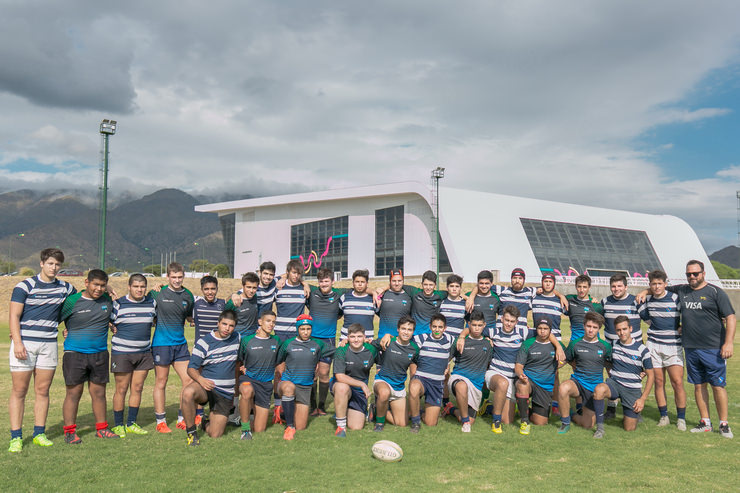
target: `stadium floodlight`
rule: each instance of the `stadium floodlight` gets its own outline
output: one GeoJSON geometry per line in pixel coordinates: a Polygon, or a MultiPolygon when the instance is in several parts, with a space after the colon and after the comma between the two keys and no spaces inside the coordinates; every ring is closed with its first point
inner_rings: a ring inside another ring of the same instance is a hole
{"type": "Polygon", "coordinates": [[[101,179],[99,209],[99,266],[101,270],[105,270],[105,252],[106,234],[107,212],[108,174],[109,144],[109,137],[115,134],[117,129],[117,121],[113,120],[105,119],[101,122],[99,131],[103,139],[101,153],[101,179]]]}
{"type": "Polygon", "coordinates": [[[440,267],[439,254],[440,249],[439,246],[441,236],[439,230],[439,180],[445,177],[444,176],[445,168],[438,166],[432,171],[431,176],[435,183],[435,194],[434,198],[436,211],[435,212],[435,232],[436,266],[437,288],[438,290],[440,285],[439,272],[439,265],[440,267]]]}
{"type": "Polygon", "coordinates": [[[102,134],[115,135],[117,126],[117,121],[113,120],[103,119],[100,125],[100,133],[102,134]]]}

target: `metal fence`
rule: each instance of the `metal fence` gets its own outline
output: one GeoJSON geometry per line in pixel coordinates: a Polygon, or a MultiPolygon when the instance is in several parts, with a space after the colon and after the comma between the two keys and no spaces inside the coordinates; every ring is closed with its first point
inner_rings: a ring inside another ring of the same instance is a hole
{"type": "MultiPolygon", "coordinates": [[[[740,279],[721,279],[718,283],[723,289],[734,290],[740,290],[740,279]]],[[[649,282],[647,277],[628,277],[628,286],[648,286],[649,282]]],[[[609,286],[609,277],[599,277],[591,277],[592,285],[595,286],[609,286]]],[[[574,284],[576,276],[556,276],[556,280],[558,284],[574,284]]],[[[668,280],[669,285],[686,284],[686,279],[677,278],[668,280]]]]}

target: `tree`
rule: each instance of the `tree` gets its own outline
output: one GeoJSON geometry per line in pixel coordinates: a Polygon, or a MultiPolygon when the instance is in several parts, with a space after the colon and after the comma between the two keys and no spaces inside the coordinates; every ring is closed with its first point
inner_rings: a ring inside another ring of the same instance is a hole
{"type": "Polygon", "coordinates": [[[717,261],[712,260],[711,262],[720,279],[740,279],[740,274],[738,270],[734,269],[729,266],[724,264],[717,261]]]}
{"type": "Polygon", "coordinates": [[[20,271],[20,275],[26,277],[30,277],[35,275],[36,273],[34,270],[28,267],[23,267],[20,271]]]}
{"type": "Polygon", "coordinates": [[[228,266],[224,264],[218,264],[214,266],[212,270],[218,278],[227,278],[230,276],[230,272],[228,266]]]}
{"type": "Polygon", "coordinates": [[[0,261],[0,273],[8,273],[13,272],[17,269],[15,263],[7,261],[0,261]]]}
{"type": "Polygon", "coordinates": [[[161,276],[161,266],[158,264],[154,264],[143,267],[143,271],[145,273],[151,273],[156,276],[161,276]]]}
{"type": "Polygon", "coordinates": [[[216,267],[205,259],[194,259],[189,266],[189,271],[194,272],[210,272],[216,267]]]}

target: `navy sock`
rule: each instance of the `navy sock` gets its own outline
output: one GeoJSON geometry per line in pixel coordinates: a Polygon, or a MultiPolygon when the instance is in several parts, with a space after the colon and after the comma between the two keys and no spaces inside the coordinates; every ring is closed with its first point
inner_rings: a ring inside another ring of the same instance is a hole
{"type": "Polygon", "coordinates": [[[668,416],[668,407],[666,406],[658,406],[658,409],[661,417],[668,416]]]}
{"type": "Polygon", "coordinates": [[[415,416],[412,416],[411,419],[412,424],[420,424],[421,420],[421,416],[419,415],[415,416]]]}
{"type": "Polygon", "coordinates": [[[445,407],[448,402],[449,402],[449,398],[445,397],[443,397],[442,402],[442,407],[445,407]]]}
{"type": "Polygon", "coordinates": [[[593,399],[594,407],[594,411],[596,418],[596,425],[603,425],[604,421],[604,400],[600,399],[593,399]]]}
{"type": "Polygon", "coordinates": [[[571,423],[571,419],[569,415],[567,416],[561,416],[561,423],[564,425],[570,425],[571,423]]]}
{"type": "Polygon", "coordinates": [[[13,430],[11,430],[11,439],[21,438],[22,440],[22,427],[21,429],[13,430]]]}
{"type": "Polygon", "coordinates": [[[204,414],[204,409],[202,408],[198,408],[196,411],[196,416],[203,416],[204,414]]]}
{"type": "Polygon", "coordinates": [[[493,422],[496,423],[500,423],[502,419],[502,415],[500,414],[493,414],[493,422]]]}
{"type": "Polygon", "coordinates": [[[182,420],[183,419],[182,410],[180,409],[178,409],[178,421],[182,420]]]}
{"type": "Polygon", "coordinates": [[[122,410],[118,411],[114,410],[114,426],[123,426],[124,422],[124,411],[122,410]]]}
{"type": "Polygon", "coordinates": [[[295,401],[294,396],[282,396],[282,403],[283,409],[285,414],[286,426],[291,427],[295,427],[295,420],[294,422],[295,415],[295,401]]]}
{"type": "Polygon", "coordinates": [[[128,416],[127,425],[131,425],[137,421],[139,407],[135,407],[131,406],[128,409],[128,416]]]}
{"type": "Polygon", "coordinates": [[[577,413],[581,411],[583,407],[583,404],[581,403],[576,403],[576,411],[577,413]]]}
{"type": "Polygon", "coordinates": [[[34,430],[33,435],[34,437],[41,434],[45,434],[45,426],[34,426],[34,430]]]}
{"type": "Polygon", "coordinates": [[[461,423],[466,423],[470,422],[470,418],[469,416],[467,417],[462,417],[461,419],[461,423]]]}
{"type": "Polygon", "coordinates": [[[680,419],[685,419],[686,409],[685,407],[681,408],[677,408],[677,418],[680,419]]]}

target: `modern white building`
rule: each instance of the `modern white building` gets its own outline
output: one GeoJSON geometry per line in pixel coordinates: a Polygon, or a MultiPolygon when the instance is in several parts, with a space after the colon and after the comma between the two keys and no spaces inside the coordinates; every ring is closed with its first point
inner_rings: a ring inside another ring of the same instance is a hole
{"type": "MultiPolygon", "coordinates": [[[[485,269],[499,272],[501,281],[507,281],[512,268],[523,267],[531,281],[538,281],[543,270],[566,276],[586,272],[593,276],[607,276],[622,271],[632,277],[644,277],[647,271],[659,268],[665,270],[671,279],[683,279],[686,260],[697,259],[704,262],[708,280],[718,278],[696,234],[686,222],[674,216],[646,214],[481,192],[439,187],[440,272],[454,272],[473,283],[478,272],[485,269]]],[[[195,206],[197,212],[219,213],[228,256],[235,276],[257,269],[262,261],[272,260],[280,271],[291,258],[300,259],[310,277],[322,265],[348,278],[355,269],[368,269],[373,277],[385,277],[392,268],[401,268],[406,275],[417,275],[436,268],[434,193],[428,187],[416,182],[398,183],[258,198],[195,206]]]]}

